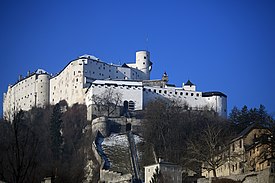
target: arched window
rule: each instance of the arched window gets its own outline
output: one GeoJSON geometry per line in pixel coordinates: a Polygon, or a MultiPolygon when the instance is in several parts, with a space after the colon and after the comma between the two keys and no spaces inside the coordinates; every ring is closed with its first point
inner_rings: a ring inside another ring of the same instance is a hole
{"type": "Polygon", "coordinates": [[[123,110],[125,114],[128,110],[128,105],[129,105],[127,100],[126,99],[123,103],[123,110]]]}

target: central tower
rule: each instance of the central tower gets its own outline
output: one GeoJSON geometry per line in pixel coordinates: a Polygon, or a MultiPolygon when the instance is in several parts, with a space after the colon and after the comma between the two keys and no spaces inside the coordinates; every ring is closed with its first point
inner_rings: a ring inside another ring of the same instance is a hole
{"type": "Polygon", "coordinates": [[[149,80],[150,80],[150,73],[152,69],[152,62],[150,60],[150,52],[148,51],[142,50],[144,51],[137,51],[136,54],[136,65],[137,69],[138,69],[144,73],[145,73],[146,78],[144,79],[149,80]]]}

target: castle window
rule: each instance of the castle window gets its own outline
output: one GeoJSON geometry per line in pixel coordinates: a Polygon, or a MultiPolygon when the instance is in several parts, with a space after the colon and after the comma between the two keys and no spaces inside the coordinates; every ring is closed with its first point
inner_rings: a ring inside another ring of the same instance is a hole
{"type": "Polygon", "coordinates": [[[78,73],[81,73],[81,71],[78,71],[78,73]]]}
{"type": "Polygon", "coordinates": [[[167,94],[167,91],[165,89],[164,93],[167,94]]]}
{"type": "Polygon", "coordinates": [[[177,92],[175,92],[175,95],[177,95],[177,92]]]}
{"type": "Polygon", "coordinates": [[[239,143],[239,147],[242,148],[242,140],[240,140],[239,143]]]}
{"type": "Polygon", "coordinates": [[[145,62],[143,62],[143,65],[145,65],[145,62]]]}
{"type": "Polygon", "coordinates": [[[188,93],[186,93],[186,96],[188,96],[188,93]]]}
{"type": "Polygon", "coordinates": [[[191,93],[191,96],[195,95],[193,94],[195,93],[191,93]]]}
{"type": "Polygon", "coordinates": [[[115,72],[118,73],[118,71],[115,72]]]}
{"type": "Polygon", "coordinates": [[[133,101],[129,101],[128,108],[130,110],[134,110],[135,108],[135,103],[133,101]]]}
{"type": "Polygon", "coordinates": [[[144,59],[146,59],[146,56],[144,56],[144,59]]]}
{"type": "Polygon", "coordinates": [[[196,97],[199,97],[199,93],[195,94],[198,96],[196,97]]]}
{"type": "Polygon", "coordinates": [[[156,89],[154,89],[155,94],[156,93],[156,89]]]}
{"type": "Polygon", "coordinates": [[[159,90],[159,94],[160,93],[163,91],[159,90]]]}
{"type": "Polygon", "coordinates": [[[147,91],[151,92],[151,89],[150,89],[147,91]]]}
{"type": "Polygon", "coordinates": [[[109,71],[110,72],[111,72],[110,68],[109,71]]]}
{"type": "Polygon", "coordinates": [[[180,95],[183,95],[182,91],[181,93],[180,91],[180,95]]]}

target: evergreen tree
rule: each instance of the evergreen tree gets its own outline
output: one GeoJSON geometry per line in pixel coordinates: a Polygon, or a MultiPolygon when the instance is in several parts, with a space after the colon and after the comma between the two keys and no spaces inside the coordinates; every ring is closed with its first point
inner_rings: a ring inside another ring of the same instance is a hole
{"type": "Polygon", "coordinates": [[[257,123],[261,125],[269,128],[273,126],[274,126],[274,120],[267,112],[264,106],[265,105],[260,105],[259,108],[254,108],[248,109],[248,108],[245,104],[241,110],[240,110],[236,107],[234,107],[229,115],[229,119],[232,123],[236,125],[237,129],[239,132],[243,130],[247,127],[254,123],[257,123]]]}
{"type": "Polygon", "coordinates": [[[164,179],[162,174],[159,168],[157,167],[156,166],[155,172],[152,177],[150,181],[150,183],[164,183],[164,179]]]}
{"type": "Polygon", "coordinates": [[[60,158],[62,147],[63,140],[61,132],[61,128],[62,120],[61,118],[62,114],[61,109],[59,103],[58,103],[54,106],[53,111],[51,117],[50,123],[50,127],[51,145],[51,149],[53,157],[53,160],[56,161],[60,160],[60,158]]]}

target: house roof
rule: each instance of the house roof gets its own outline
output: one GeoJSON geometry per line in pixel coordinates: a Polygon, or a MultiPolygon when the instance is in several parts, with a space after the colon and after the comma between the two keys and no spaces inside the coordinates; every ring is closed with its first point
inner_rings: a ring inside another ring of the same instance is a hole
{"type": "Polygon", "coordinates": [[[241,132],[240,132],[238,136],[232,140],[232,142],[237,140],[245,136],[251,131],[254,129],[266,129],[266,128],[257,123],[254,123],[252,124],[246,128],[241,132]]]}

